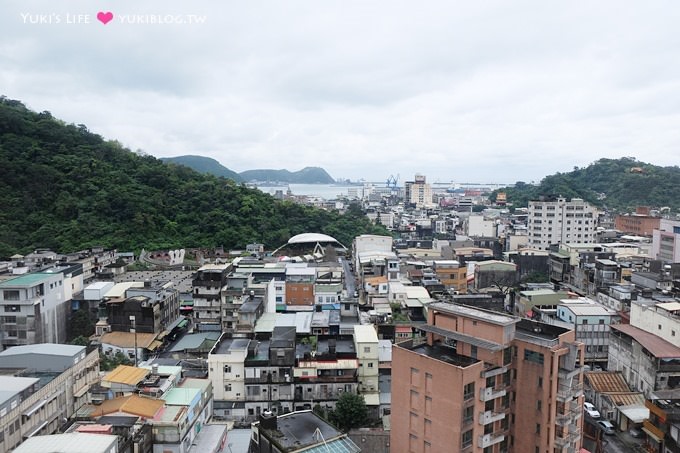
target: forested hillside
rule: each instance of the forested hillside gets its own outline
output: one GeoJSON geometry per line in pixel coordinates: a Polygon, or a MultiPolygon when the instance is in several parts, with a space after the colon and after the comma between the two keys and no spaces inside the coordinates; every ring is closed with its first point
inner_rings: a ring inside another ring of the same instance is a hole
{"type": "MultiPolygon", "coordinates": [[[[546,176],[537,186],[520,182],[513,187],[498,190],[507,192],[508,200],[516,207],[526,207],[528,200],[537,199],[543,195],[561,195],[568,198],[579,197],[597,205],[621,211],[634,210],[635,206],[669,207],[675,210],[680,209],[680,170],[677,166],[669,167],[662,167],[638,161],[633,158],[626,157],[619,159],[601,159],[583,168],[575,168],[570,172],[546,176]]],[[[491,197],[495,199],[496,190],[491,197]]]]}
{"type": "Polygon", "coordinates": [[[249,189],[230,180],[202,174],[183,166],[164,164],[154,157],[133,153],[114,141],[106,141],[82,125],[66,124],[52,117],[49,112],[34,113],[19,102],[1,97],[0,105],[0,257],[27,252],[38,247],[47,247],[63,252],[73,251],[96,245],[126,249],[211,246],[242,247],[249,242],[262,242],[271,248],[284,243],[290,236],[303,232],[324,232],[348,245],[356,234],[386,232],[382,227],[373,225],[356,209],[345,215],[278,201],[257,190],[249,189]]]}

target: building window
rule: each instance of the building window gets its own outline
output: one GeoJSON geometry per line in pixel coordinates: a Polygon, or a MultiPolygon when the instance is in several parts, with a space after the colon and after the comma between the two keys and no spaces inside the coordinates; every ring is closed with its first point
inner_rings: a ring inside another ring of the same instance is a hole
{"type": "Polygon", "coordinates": [[[469,406],[464,408],[463,413],[463,424],[467,424],[473,422],[474,416],[474,406],[469,406]]]}
{"type": "Polygon", "coordinates": [[[472,445],[473,435],[473,430],[468,430],[462,434],[461,441],[461,448],[466,448],[472,445]]]}
{"type": "Polygon", "coordinates": [[[224,368],[224,373],[231,373],[231,366],[229,365],[225,365],[224,368]]]}
{"type": "Polygon", "coordinates": [[[544,355],[541,353],[529,350],[530,349],[525,349],[524,352],[524,360],[542,365],[543,365],[544,361],[544,355]]]}
{"type": "Polygon", "coordinates": [[[536,434],[540,434],[541,430],[541,425],[542,424],[538,423],[537,422],[535,432],[536,434]]]}
{"type": "Polygon", "coordinates": [[[225,391],[231,391],[232,389],[232,388],[231,384],[226,384],[225,387],[225,391]]]}
{"type": "Polygon", "coordinates": [[[541,411],[542,407],[542,402],[541,400],[537,400],[536,407],[538,411],[541,411]]]}
{"type": "Polygon", "coordinates": [[[538,377],[538,386],[540,389],[543,385],[543,379],[542,377],[538,377]]]}
{"type": "Polygon", "coordinates": [[[475,384],[476,383],[472,382],[467,384],[464,387],[464,400],[468,400],[474,398],[475,386],[475,384]]]}

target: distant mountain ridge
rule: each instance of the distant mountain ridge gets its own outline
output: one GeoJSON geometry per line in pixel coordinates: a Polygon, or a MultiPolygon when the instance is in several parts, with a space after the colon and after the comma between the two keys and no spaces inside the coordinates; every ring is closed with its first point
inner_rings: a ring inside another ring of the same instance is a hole
{"type": "Polygon", "coordinates": [[[199,172],[209,174],[220,177],[231,179],[237,182],[241,182],[242,180],[238,173],[224,166],[214,159],[208,157],[193,155],[184,155],[182,156],[160,158],[161,161],[173,163],[186,166],[199,172]]]}
{"type": "Polygon", "coordinates": [[[186,166],[199,172],[227,178],[239,182],[277,182],[307,184],[331,184],[336,181],[323,168],[317,167],[306,167],[298,171],[292,172],[285,169],[276,170],[270,169],[259,169],[249,170],[239,173],[225,167],[216,160],[208,157],[192,155],[186,155],[182,156],[161,158],[162,161],[186,166]]]}
{"type": "Polygon", "coordinates": [[[567,198],[577,197],[582,198],[594,205],[625,212],[634,211],[637,206],[647,206],[659,208],[667,207],[674,211],[680,209],[680,169],[676,166],[663,167],[639,161],[630,156],[617,159],[602,158],[583,168],[574,167],[573,171],[546,176],[537,184],[529,184],[519,181],[512,187],[503,188],[493,192],[490,197],[494,201],[498,192],[506,192],[507,201],[518,207],[527,206],[529,200],[536,200],[543,196],[561,195],[567,198]]]}
{"type": "Polygon", "coordinates": [[[280,170],[260,169],[244,171],[239,174],[244,181],[271,182],[280,182],[306,184],[331,184],[336,181],[323,169],[318,167],[306,167],[294,173],[284,169],[280,170]]]}

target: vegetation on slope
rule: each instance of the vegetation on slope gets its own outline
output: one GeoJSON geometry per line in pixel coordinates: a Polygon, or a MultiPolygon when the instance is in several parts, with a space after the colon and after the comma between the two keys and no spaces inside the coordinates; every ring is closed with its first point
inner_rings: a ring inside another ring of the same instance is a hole
{"type": "Polygon", "coordinates": [[[346,215],[275,200],[271,196],[238,184],[231,180],[202,174],[183,166],[165,164],[152,156],[135,154],[114,141],[106,141],[82,125],[69,125],[53,118],[49,112],[34,113],[19,102],[0,97],[0,230],[0,257],[44,247],[64,252],[74,251],[97,245],[122,249],[156,249],[182,247],[241,247],[250,242],[261,242],[270,247],[281,245],[293,235],[305,232],[324,232],[349,245],[355,235],[366,233],[386,234],[386,230],[369,222],[359,209],[352,209],[346,215]]]}
{"type": "Polygon", "coordinates": [[[663,167],[641,162],[629,157],[617,159],[601,159],[583,168],[574,168],[572,172],[555,174],[545,177],[537,186],[518,181],[515,186],[494,191],[491,195],[492,200],[499,191],[507,193],[508,200],[516,207],[526,207],[529,200],[534,200],[542,196],[559,195],[569,198],[578,197],[599,206],[622,211],[634,210],[636,206],[668,207],[674,210],[680,209],[680,199],[677,195],[680,191],[680,170],[677,166],[663,167]]]}

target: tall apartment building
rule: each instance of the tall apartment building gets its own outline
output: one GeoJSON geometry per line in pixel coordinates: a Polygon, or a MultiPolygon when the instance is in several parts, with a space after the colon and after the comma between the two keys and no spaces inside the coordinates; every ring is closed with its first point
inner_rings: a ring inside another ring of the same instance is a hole
{"type": "Polygon", "coordinates": [[[0,283],[0,334],[1,350],[12,346],[32,344],[46,342],[60,343],[66,341],[66,334],[67,318],[70,308],[65,297],[64,284],[64,275],[58,272],[54,273],[40,273],[26,274],[0,283]]]}
{"type": "Polygon", "coordinates": [[[210,264],[205,265],[198,269],[192,281],[192,291],[194,303],[193,311],[196,323],[200,330],[221,330],[222,292],[227,283],[227,277],[231,264],[210,264]]]}
{"type": "Polygon", "coordinates": [[[595,231],[597,224],[597,209],[580,198],[572,198],[569,202],[564,198],[558,198],[547,201],[530,201],[528,221],[529,246],[538,249],[547,250],[551,244],[566,243],[593,243],[595,239],[595,231]]]}
{"type": "Polygon", "coordinates": [[[401,409],[392,412],[391,447],[393,452],[435,452],[446,451],[490,453],[499,452],[562,452],[579,451],[581,444],[583,389],[583,345],[576,342],[574,332],[567,329],[466,306],[437,302],[429,304],[428,323],[420,328],[427,333],[425,342],[420,344],[409,341],[394,345],[392,357],[392,407],[401,409]]]}
{"type": "Polygon", "coordinates": [[[412,205],[418,208],[430,207],[434,206],[432,194],[432,189],[430,184],[426,183],[426,177],[423,175],[416,174],[414,180],[405,182],[405,205],[412,205]]]}

